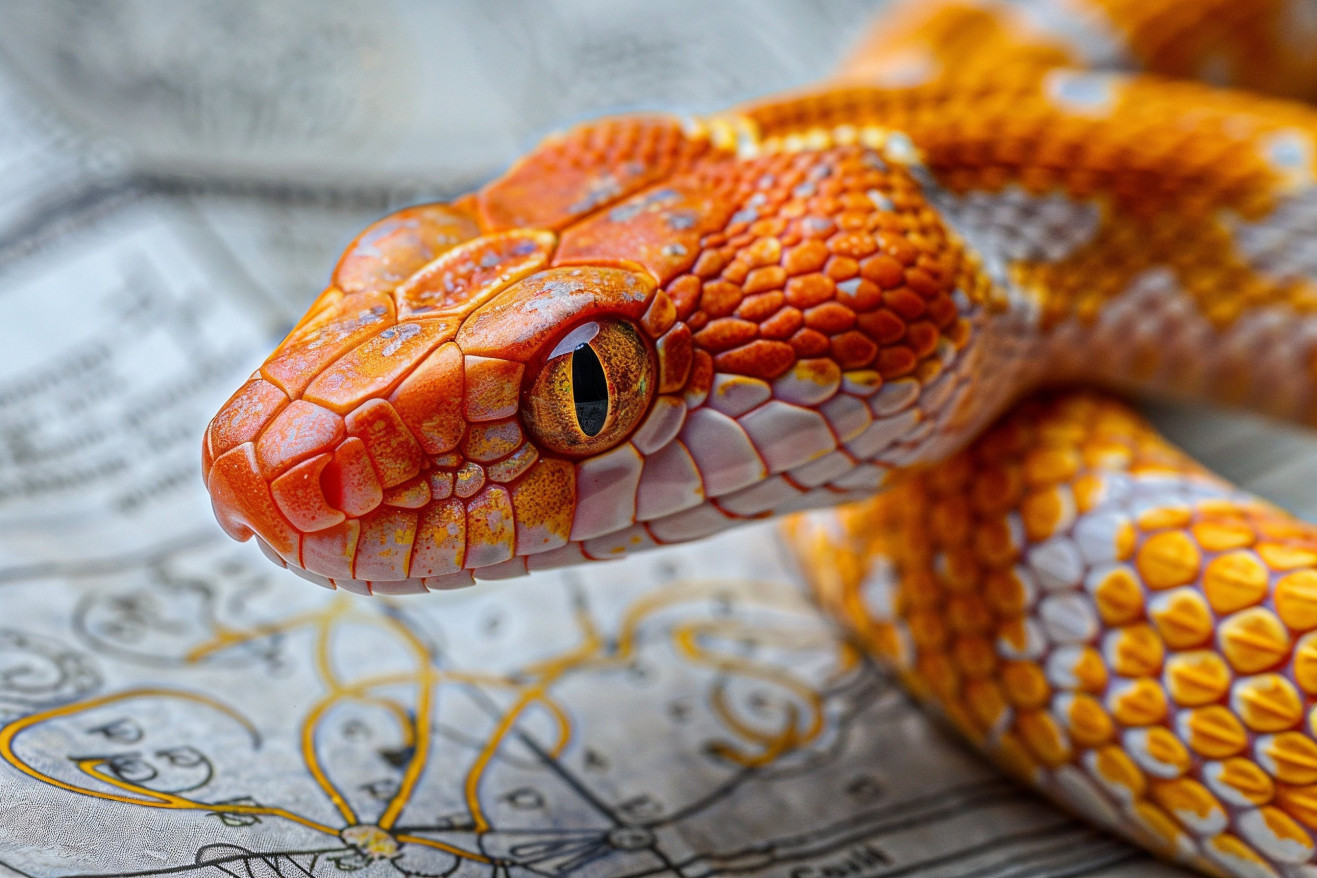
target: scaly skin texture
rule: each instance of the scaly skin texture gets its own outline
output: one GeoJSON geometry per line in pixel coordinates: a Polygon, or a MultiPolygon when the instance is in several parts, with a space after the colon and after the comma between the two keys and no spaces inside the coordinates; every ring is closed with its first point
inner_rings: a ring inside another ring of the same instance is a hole
{"type": "Polygon", "coordinates": [[[1199,469],[1116,402],[1082,393],[1035,398],[965,451],[961,450],[1020,398],[1047,383],[1085,382],[1211,398],[1317,423],[1317,114],[1304,104],[1158,77],[1195,75],[1294,97],[1317,95],[1317,75],[1297,3],[1208,0],[1021,3],[914,2],[879,27],[833,83],[700,120],[651,115],[601,120],[550,139],[490,185],[451,204],[410,208],[372,225],[347,251],[309,314],[212,421],[203,446],[205,474],[221,524],[238,540],[255,534],[274,561],[319,584],[367,593],[423,592],[697,538],[754,518],[890,493],[792,528],[803,566],[824,603],[922,697],[1009,769],[1066,805],[1164,854],[1224,875],[1307,875],[1317,829],[1317,747],[1306,711],[1317,690],[1317,534],[1199,469]]]}

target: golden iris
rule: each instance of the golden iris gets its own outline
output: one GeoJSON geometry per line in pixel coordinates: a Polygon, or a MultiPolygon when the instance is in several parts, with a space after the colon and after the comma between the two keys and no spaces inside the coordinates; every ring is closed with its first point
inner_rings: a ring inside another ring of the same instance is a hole
{"type": "Polygon", "coordinates": [[[633,324],[618,320],[603,320],[582,324],[563,335],[550,353],[527,393],[525,410],[528,429],[545,450],[573,456],[587,456],[605,451],[622,441],[636,427],[649,405],[656,381],[654,359],[645,338],[633,324]]]}

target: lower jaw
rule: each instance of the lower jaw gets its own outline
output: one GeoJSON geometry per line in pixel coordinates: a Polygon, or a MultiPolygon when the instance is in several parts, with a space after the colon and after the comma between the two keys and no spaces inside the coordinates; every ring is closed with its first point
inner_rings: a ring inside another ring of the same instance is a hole
{"type": "Polygon", "coordinates": [[[262,551],[270,560],[305,580],[330,590],[339,589],[361,595],[390,595],[417,594],[468,587],[474,585],[476,581],[472,571],[464,570],[449,574],[431,577],[373,581],[348,578],[330,578],[304,569],[280,556],[268,543],[258,537],[256,541],[262,551]]]}

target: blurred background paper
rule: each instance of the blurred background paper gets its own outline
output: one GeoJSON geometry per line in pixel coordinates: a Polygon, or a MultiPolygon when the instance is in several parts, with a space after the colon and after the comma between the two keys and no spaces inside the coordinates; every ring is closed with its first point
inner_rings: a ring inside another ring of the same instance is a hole
{"type": "MultiPolygon", "coordinates": [[[[825,76],[876,7],[874,2],[345,2],[41,2],[8,3],[0,16],[0,724],[0,873],[41,877],[94,874],[608,876],[1024,876],[1176,874],[1016,788],[911,707],[880,671],[854,652],[804,598],[765,525],[685,548],[427,598],[365,601],[318,590],[222,536],[200,483],[198,442],[208,417],[256,366],[323,284],[339,251],[366,223],[401,204],[452,195],[486,180],[546,132],[598,113],[640,109],[705,111],[825,76]]],[[[1156,415],[1173,437],[1243,484],[1312,517],[1317,516],[1317,444],[1307,435],[1238,416],[1164,407],[1156,415]]]]}

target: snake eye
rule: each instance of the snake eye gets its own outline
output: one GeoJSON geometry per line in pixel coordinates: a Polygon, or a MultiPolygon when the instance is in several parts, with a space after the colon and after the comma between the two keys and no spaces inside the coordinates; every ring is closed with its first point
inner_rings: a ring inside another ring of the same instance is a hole
{"type": "Polygon", "coordinates": [[[648,408],[655,382],[655,368],[650,349],[635,326],[625,321],[601,321],[582,324],[563,336],[552,350],[527,393],[526,420],[532,435],[548,450],[577,457],[594,454],[614,446],[631,432],[648,408]]]}

